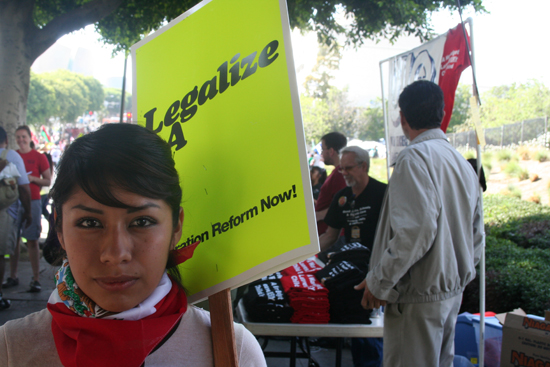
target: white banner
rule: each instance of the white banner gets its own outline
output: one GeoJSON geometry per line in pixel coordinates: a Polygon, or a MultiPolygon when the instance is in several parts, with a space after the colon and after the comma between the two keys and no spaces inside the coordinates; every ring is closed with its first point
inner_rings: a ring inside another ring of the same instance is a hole
{"type": "Polygon", "coordinates": [[[388,140],[386,144],[388,152],[388,157],[390,166],[394,164],[398,155],[408,144],[408,140],[404,135],[401,127],[398,102],[399,95],[406,86],[417,80],[424,79],[431,81],[438,84],[442,57],[447,35],[445,34],[412,50],[396,56],[389,60],[389,68],[388,115],[388,125],[386,126],[388,133],[388,140]]]}

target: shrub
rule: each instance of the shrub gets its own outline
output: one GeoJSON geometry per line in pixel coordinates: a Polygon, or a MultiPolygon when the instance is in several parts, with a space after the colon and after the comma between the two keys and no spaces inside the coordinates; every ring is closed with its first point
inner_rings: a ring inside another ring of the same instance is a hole
{"type": "Polygon", "coordinates": [[[508,161],[512,160],[513,156],[512,152],[509,150],[499,150],[496,155],[497,156],[497,160],[502,161],[508,161]]]}
{"type": "Polygon", "coordinates": [[[528,198],[526,199],[529,201],[538,204],[540,204],[541,200],[541,198],[539,194],[535,193],[528,198]]]}
{"type": "Polygon", "coordinates": [[[502,239],[507,239],[524,248],[533,248],[550,249],[550,207],[538,205],[534,203],[520,200],[516,198],[505,197],[498,195],[486,195],[484,198],[484,211],[487,236],[491,236],[502,239]]]}
{"type": "Polygon", "coordinates": [[[548,160],[549,156],[548,151],[546,150],[540,150],[536,152],[535,152],[533,156],[534,160],[536,160],[540,162],[544,162],[548,160]]]}
{"type": "Polygon", "coordinates": [[[521,168],[519,172],[518,171],[518,176],[517,176],[520,181],[526,180],[529,179],[529,173],[527,169],[525,168],[521,168]]]}
{"type": "Polygon", "coordinates": [[[522,144],[517,150],[517,152],[522,160],[530,160],[532,155],[531,148],[527,146],[523,146],[522,144]]]}
{"type": "Polygon", "coordinates": [[[522,167],[515,161],[510,161],[505,165],[504,170],[504,172],[510,177],[517,177],[521,182],[521,180],[525,180],[529,178],[529,175],[528,170],[522,167]]]}
{"type": "Polygon", "coordinates": [[[510,184],[507,189],[503,190],[501,193],[501,195],[514,198],[521,199],[521,194],[522,196],[521,190],[515,186],[511,184],[510,184]]]}
{"type": "Polygon", "coordinates": [[[492,164],[492,160],[489,158],[483,157],[482,160],[482,165],[487,176],[489,175],[491,171],[493,166],[492,164]]]}
{"type": "MultiPolygon", "coordinates": [[[[550,276],[550,251],[540,249],[526,249],[518,247],[511,241],[488,236],[486,250],[486,309],[498,313],[510,311],[521,306],[527,313],[542,315],[550,305],[550,288],[547,281],[550,276]]],[[[479,276],[465,288],[463,305],[460,312],[468,311],[472,313],[479,312],[479,276]]]]}
{"type": "MultiPolygon", "coordinates": [[[[542,315],[544,310],[550,308],[550,288],[547,283],[550,278],[550,208],[525,201],[499,195],[484,195],[484,209],[486,228],[486,309],[497,313],[509,311],[519,307],[532,314],[542,315]]],[[[461,312],[479,312],[479,276],[465,288],[461,312]]]]}

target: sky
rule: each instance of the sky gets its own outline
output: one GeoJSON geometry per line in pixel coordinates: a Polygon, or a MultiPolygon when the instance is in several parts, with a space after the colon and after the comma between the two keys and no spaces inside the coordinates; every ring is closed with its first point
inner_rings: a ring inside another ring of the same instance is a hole
{"type": "MultiPolygon", "coordinates": [[[[547,19],[550,12],[550,0],[524,0],[520,2],[509,0],[483,0],[488,13],[476,14],[468,8],[464,9],[463,18],[472,17],[474,26],[473,38],[477,81],[481,93],[495,86],[526,82],[530,79],[538,79],[550,88],[550,48],[546,46],[549,42],[550,30],[547,19]]],[[[358,49],[350,47],[344,49],[339,71],[335,72],[334,85],[339,88],[347,87],[352,104],[358,106],[368,106],[370,102],[381,96],[381,86],[379,66],[380,61],[409,50],[420,45],[420,41],[413,37],[402,37],[393,45],[384,40],[378,43],[367,41],[358,49]]],[[[79,58],[85,60],[93,76],[105,84],[120,86],[124,67],[124,55],[119,55],[113,58],[111,48],[102,45],[92,26],[88,26],[83,30],[64,36],[38,59],[33,66],[33,71],[38,72],[50,71],[52,60],[79,58]]],[[[300,88],[314,66],[317,54],[316,35],[312,33],[304,35],[295,30],[292,34],[292,42],[298,82],[300,88]]],[[[441,34],[454,27],[460,22],[459,13],[446,10],[432,15],[431,24],[436,34],[441,34]]],[[[461,79],[461,83],[472,83],[471,69],[466,69],[461,79]]],[[[129,59],[127,73],[127,90],[131,91],[132,69],[129,59]]]]}

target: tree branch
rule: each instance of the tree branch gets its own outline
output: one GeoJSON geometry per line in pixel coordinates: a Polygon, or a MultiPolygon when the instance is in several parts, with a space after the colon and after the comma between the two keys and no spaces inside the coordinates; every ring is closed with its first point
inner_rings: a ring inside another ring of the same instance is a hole
{"type": "Polygon", "coordinates": [[[41,29],[36,27],[27,34],[30,56],[33,61],[44,52],[61,37],[66,34],[82,28],[90,24],[97,22],[117,9],[124,0],[93,0],[77,8],[59,16],[54,19],[41,29]]]}

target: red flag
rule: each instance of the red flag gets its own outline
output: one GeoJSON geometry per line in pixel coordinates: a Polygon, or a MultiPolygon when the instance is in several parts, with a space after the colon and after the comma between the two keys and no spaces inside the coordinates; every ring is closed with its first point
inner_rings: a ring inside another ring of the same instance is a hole
{"type": "MultiPolygon", "coordinates": [[[[444,48],[440,71],[439,84],[444,93],[445,111],[445,115],[441,124],[441,128],[445,133],[448,127],[452,114],[456,90],[462,71],[470,65],[470,61],[464,37],[463,25],[459,24],[458,26],[448,31],[444,48]]],[[[469,36],[468,41],[469,44],[469,36]]]]}

